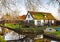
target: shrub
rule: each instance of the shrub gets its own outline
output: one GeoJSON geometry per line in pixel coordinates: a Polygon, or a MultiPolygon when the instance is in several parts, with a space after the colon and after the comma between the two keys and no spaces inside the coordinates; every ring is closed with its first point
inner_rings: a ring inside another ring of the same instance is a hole
{"type": "Polygon", "coordinates": [[[0,42],[6,42],[1,35],[0,36],[0,42]]]}

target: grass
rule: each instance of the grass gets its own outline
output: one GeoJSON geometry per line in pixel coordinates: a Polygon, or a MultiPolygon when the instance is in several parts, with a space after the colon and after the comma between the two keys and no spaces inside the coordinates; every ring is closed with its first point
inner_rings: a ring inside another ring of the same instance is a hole
{"type": "MultiPolygon", "coordinates": [[[[55,31],[57,32],[47,32],[47,34],[52,34],[57,36],[60,37],[60,31],[55,31]]],[[[44,28],[51,28],[55,29],[56,28],[60,28],[60,26],[51,26],[47,27],[44,28]]]]}
{"type": "Polygon", "coordinates": [[[48,27],[53,28],[60,28],[60,26],[44,26],[48,28],[48,27]]]}
{"type": "MultiPolygon", "coordinates": [[[[36,28],[31,27],[27,28],[19,28],[19,24],[15,24],[9,23],[5,23],[4,25],[0,24],[3,26],[9,27],[13,29],[15,29],[19,31],[26,32],[36,33],[40,33],[43,29],[42,27],[38,28],[34,27],[36,28]]],[[[21,26],[21,25],[20,24],[20,26],[21,26]]]]}
{"type": "Polygon", "coordinates": [[[39,28],[20,28],[25,32],[33,32],[37,33],[41,31],[43,29],[39,28]]]}
{"type": "Polygon", "coordinates": [[[6,23],[3,25],[4,24],[0,24],[2,26],[4,26],[12,28],[19,28],[19,24],[14,24],[10,23],[6,23]]]}
{"type": "Polygon", "coordinates": [[[60,37],[60,31],[55,31],[57,32],[49,32],[46,34],[51,34],[56,36],[59,37],[60,37]]]}

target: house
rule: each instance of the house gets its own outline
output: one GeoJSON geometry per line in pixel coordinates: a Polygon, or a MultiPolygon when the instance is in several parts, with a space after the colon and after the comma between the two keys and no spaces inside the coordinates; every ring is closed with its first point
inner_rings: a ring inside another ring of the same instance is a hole
{"type": "Polygon", "coordinates": [[[32,24],[32,22],[34,22],[34,21],[32,21],[34,19],[32,18],[31,14],[23,15],[18,17],[18,19],[23,26],[23,27],[29,27],[29,26],[31,27],[34,26],[34,24],[32,24]],[[32,22],[31,22],[32,21],[32,22]],[[30,22],[31,22],[31,23],[30,22]]]}
{"type": "Polygon", "coordinates": [[[9,20],[6,22],[14,22],[15,20],[18,21],[25,21],[29,23],[32,24],[33,23],[37,26],[49,25],[54,24],[55,20],[55,19],[51,13],[41,12],[28,11],[27,15],[19,16],[15,18],[15,19],[11,17],[8,13],[6,15],[2,16],[2,20],[9,20]],[[30,22],[31,22],[32,23],[30,23],[30,22]]]}
{"type": "Polygon", "coordinates": [[[20,16],[19,15],[18,20],[23,21],[26,19],[26,15],[21,15],[23,16],[20,16]]]}
{"type": "Polygon", "coordinates": [[[44,26],[42,25],[48,24],[49,25],[54,24],[55,20],[55,19],[51,13],[41,12],[28,11],[28,12],[25,18],[25,21],[29,22],[29,21],[33,20],[35,25],[40,26],[44,26]]]}

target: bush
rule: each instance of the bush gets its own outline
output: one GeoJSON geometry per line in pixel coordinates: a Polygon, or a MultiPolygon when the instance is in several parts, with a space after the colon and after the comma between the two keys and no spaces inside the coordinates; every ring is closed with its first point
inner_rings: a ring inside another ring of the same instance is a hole
{"type": "Polygon", "coordinates": [[[0,36],[0,42],[6,42],[1,35],[0,36]]]}

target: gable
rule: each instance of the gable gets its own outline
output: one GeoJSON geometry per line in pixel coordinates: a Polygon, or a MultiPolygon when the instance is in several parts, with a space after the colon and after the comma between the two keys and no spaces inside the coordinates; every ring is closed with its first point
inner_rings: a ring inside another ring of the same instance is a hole
{"type": "Polygon", "coordinates": [[[33,18],[29,12],[28,12],[26,16],[26,20],[33,20],[33,18]]]}

